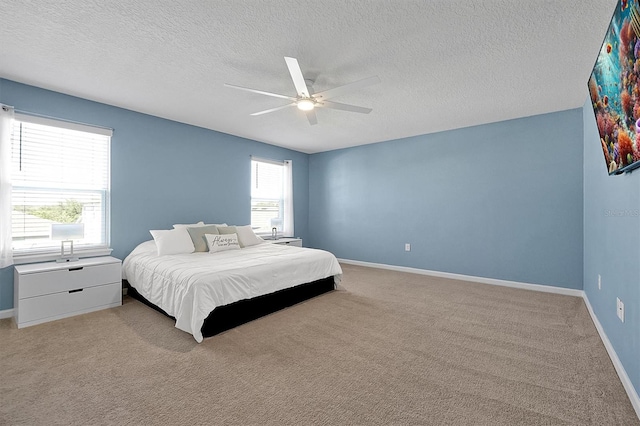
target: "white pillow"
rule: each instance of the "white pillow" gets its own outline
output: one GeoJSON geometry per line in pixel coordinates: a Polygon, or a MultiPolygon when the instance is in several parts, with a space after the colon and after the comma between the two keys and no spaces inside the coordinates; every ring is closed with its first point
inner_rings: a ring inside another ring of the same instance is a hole
{"type": "Polygon", "coordinates": [[[239,242],[242,247],[246,247],[255,245],[265,242],[262,238],[256,235],[250,225],[244,226],[236,226],[236,230],[238,235],[239,242]]]}
{"type": "Polygon", "coordinates": [[[229,250],[233,250],[240,249],[240,247],[237,234],[229,234],[221,235],[209,234],[205,234],[205,238],[207,242],[207,246],[209,247],[209,253],[214,253],[229,250]]]}
{"type": "Polygon", "coordinates": [[[186,227],[169,230],[149,230],[154,239],[157,247],[157,252],[159,256],[165,255],[191,253],[195,250],[192,240],[188,232],[186,227]]]}
{"type": "Polygon", "coordinates": [[[206,226],[203,221],[201,221],[195,224],[174,224],[173,227],[174,229],[191,227],[206,226]]]}

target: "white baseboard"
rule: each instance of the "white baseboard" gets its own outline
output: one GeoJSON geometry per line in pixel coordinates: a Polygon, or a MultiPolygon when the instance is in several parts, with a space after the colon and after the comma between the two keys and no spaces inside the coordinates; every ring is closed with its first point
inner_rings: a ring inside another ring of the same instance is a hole
{"type": "Polygon", "coordinates": [[[630,400],[638,418],[640,418],[640,399],[616,352],[597,317],[594,312],[587,296],[585,292],[583,298],[589,313],[596,328],[607,351],[617,373],[630,400]]]}
{"type": "Polygon", "coordinates": [[[496,285],[552,293],[581,297],[584,301],[589,313],[603,343],[618,375],[634,409],[640,420],[640,399],[615,350],[593,310],[586,293],[582,290],[570,289],[559,287],[525,283],[457,274],[406,267],[343,259],[338,259],[340,263],[351,264],[356,265],[424,275],[496,285]]]}
{"type": "Polygon", "coordinates": [[[0,311],[0,319],[4,319],[13,317],[13,309],[6,309],[8,310],[4,310],[0,311]]]}
{"type": "Polygon", "coordinates": [[[583,290],[571,289],[560,287],[526,283],[504,280],[458,274],[407,267],[367,262],[345,259],[337,259],[341,263],[356,265],[411,273],[431,276],[465,281],[523,289],[535,291],[544,292],[567,295],[578,297],[583,297],[583,290]]]}

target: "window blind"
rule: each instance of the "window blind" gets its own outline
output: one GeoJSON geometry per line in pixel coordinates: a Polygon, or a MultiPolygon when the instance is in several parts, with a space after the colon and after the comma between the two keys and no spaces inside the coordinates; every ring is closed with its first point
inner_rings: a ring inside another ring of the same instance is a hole
{"type": "Polygon", "coordinates": [[[262,162],[258,160],[252,160],[252,167],[253,171],[252,176],[252,190],[251,194],[252,198],[277,199],[281,199],[283,191],[283,164],[277,164],[262,162]]]}

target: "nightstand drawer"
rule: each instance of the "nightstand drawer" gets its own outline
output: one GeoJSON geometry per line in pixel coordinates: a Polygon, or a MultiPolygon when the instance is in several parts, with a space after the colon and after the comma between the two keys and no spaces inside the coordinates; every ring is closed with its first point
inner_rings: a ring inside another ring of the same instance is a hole
{"type": "Polygon", "coordinates": [[[31,273],[20,275],[19,280],[20,281],[18,298],[23,299],[43,295],[56,293],[102,285],[121,282],[121,269],[119,263],[108,263],[108,264],[85,266],[78,266],[68,265],[68,268],[52,271],[31,273]]]}
{"type": "Polygon", "coordinates": [[[108,307],[117,306],[121,304],[122,296],[122,291],[121,282],[84,288],[36,297],[21,300],[17,320],[19,327],[27,326],[101,309],[108,307]]]}
{"type": "Polygon", "coordinates": [[[275,244],[287,245],[291,246],[302,247],[302,241],[298,239],[299,240],[291,241],[286,241],[278,243],[275,244]]]}
{"type": "Polygon", "coordinates": [[[265,240],[267,242],[272,244],[283,245],[302,247],[302,239],[298,238],[290,237],[282,237],[275,240],[271,239],[265,240]]]}

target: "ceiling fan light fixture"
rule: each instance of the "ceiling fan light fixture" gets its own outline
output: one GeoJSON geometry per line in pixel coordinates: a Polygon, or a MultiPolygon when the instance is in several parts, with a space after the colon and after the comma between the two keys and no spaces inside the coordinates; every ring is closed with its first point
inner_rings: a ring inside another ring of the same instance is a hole
{"type": "Polygon", "coordinates": [[[249,114],[252,116],[258,116],[294,106],[305,113],[310,125],[314,125],[318,123],[314,109],[316,106],[320,108],[327,108],[365,114],[371,113],[372,109],[330,101],[329,99],[339,96],[350,90],[363,87],[380,82],[379,76],[375,76],[367,78],[320,92],[314,92],[313,87],[314,81],[309,79],[305,79],[297,59],[290,57],[284,57],[290,75],[296,90],[296,95],[293,96],[285,95],[228,84],[223,84],[227,87],[278,98],[286,99],[290,101],[288,104],[249,114]]]}
{"type": "Polygon", "coordinates": [[[303,111],[310,111],[314,109],[315,105],[315,103],[310,99],[303,99],[297,102],[297,108],[303,111]]]}

